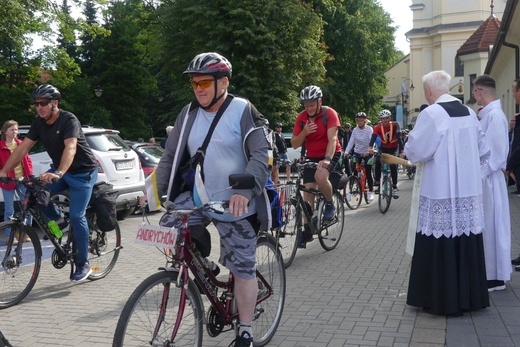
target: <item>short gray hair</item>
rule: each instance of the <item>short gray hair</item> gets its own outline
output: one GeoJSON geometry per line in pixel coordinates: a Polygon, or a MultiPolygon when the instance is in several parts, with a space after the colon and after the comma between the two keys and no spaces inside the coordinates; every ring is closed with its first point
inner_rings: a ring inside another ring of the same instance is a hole
{"type": "Polygon", "coordinates": [[[442,70],[436,70],[438,71],[433,71],[425,75],[422,79],[423,85],[427,86],[434,92],[443,93],[448,93],[450,85],[451,80],[451,76],[446,72],[442,70]]]}
{"type": "Polygon", "coordinates": [[[170,125],[171,126],[167,126],[166,129],[166,133],[170,133],[173,129],[174,127],[170,125]]]}

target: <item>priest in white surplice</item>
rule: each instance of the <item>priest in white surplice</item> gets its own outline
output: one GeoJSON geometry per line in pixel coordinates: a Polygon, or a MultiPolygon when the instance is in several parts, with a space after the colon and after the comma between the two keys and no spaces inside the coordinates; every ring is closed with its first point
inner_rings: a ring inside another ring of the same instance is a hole
{"type": "Polygon", "coordinates": [[[468,311],[484,308],[489,306],[483,242],[484,218],[482,187],[482,178],[488,170],[486,163],[490,153],[481,126],[474,112],[449,93],[451,78],[445,71],[435,71],[423,76],[424,95],[430,105],[419,114],[416,124],[410,133],[405,148],[405,154],[412,163],[423,163],[423,170],[420,191],[414,251],[412,259],[407,299],[407,304],[423,308],[427,312],[440,315],[456,316],[468,311]]]}
{"type": "Polygon", "coordinates": [[[508,135],[508,121],[501,107],[500,100],[495,99],[496,82],[490,75],[481,75],[474,80],[474,87],[473,94],[478,105],[484,106],[478,115],[488,145],[490,149],[490,155],[488,163],[490,174],[483,181],[484,213],[485,226],[483,232],[487,279],[488,279],[488,291],[502,290],[506,288],[505,281],[509,281],[512,270],[511,261],[511,237],[510,214],[508,194],[504,172],[506,165],[509,150],[508,135]]]}

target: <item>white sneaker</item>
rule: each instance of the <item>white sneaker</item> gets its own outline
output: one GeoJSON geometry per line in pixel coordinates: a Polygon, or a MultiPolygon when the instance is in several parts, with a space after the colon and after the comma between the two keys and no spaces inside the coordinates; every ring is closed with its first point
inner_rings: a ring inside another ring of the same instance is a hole
{"type": "Polygon", "coordinates": [[[374,200],[374,192],[368,192],[368,201],[370,202],[374,200]]]}

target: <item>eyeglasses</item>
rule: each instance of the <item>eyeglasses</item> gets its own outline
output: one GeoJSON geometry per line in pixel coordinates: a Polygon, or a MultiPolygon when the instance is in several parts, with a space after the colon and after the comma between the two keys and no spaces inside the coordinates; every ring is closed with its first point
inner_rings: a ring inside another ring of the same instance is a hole
{"type": "Polygon", "coordinates": [[[202,89],[206,89],[210,87],[213,83],[214,80],[212,79],[205,79],[207,80],[195,81],[191,81],[192,88],[195,89],[200,86],[202,89]]]}
{"type": "Polygon", "coordinates": [[[35,102],[33,104],[35,107],[42,106],[44,107],[49,105],[52,101],[53,100],[45,100],[47,101],[35,102]]]}

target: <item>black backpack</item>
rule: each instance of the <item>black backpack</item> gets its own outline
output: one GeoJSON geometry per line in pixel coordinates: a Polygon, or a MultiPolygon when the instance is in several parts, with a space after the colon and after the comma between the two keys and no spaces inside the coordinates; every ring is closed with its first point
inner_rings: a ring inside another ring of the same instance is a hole
{"type": "Polygon", "coordinates": [[[100,231],[110,231],[115,229],[117,221],[116,214],[116,200],[118,195],[118,191],[113,189],[113,185],[103,182],[99,182],[94,185],[90,201],[90,205],[97,215],[97,225],[100,231]]]}

